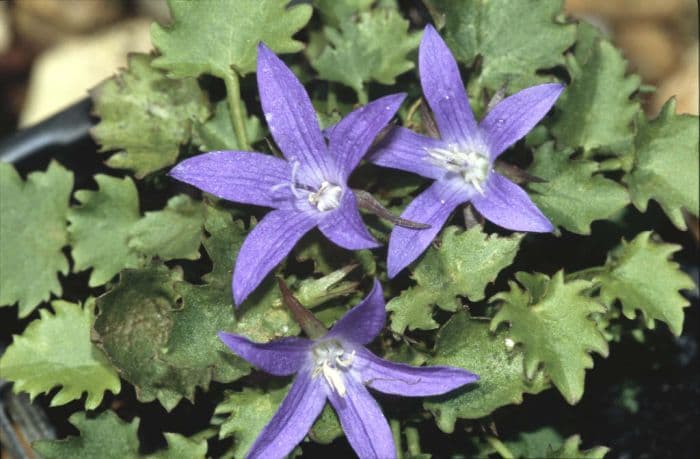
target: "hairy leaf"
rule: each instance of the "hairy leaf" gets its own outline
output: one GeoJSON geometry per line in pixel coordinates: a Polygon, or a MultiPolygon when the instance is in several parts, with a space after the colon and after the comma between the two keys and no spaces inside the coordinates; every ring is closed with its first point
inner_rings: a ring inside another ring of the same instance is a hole
{"type": "Polygon", "coordinates": [[[511,264],[518,250],[522,236],[500,237],[483,233],[480,227],[476,226],[466,231],[461,231],[455,226],[444,228],[438,248],[431,246],[414,267],[412,277],[416,282],[416,286],[411,287],[389,302],[386,309],[392,312],[391,329],[400,334],[406,329],[432,329],[438,327],[432,318],[432,309],[434,304],[445,310],[454,311],[462,304],[458,296],[466,297],[471,301],[478,301],[484,299],[484,292],[487,285],[495,280],[500,271],[511,264]]]}
{"type": "Polygon", "coordinates": [[[91,287],[99,286],[109,281],[123,268],[139,266],[139,258],[137,253],[130,250],[127,244],[129,233],[134,225],[139,219],[139,207],[138,194],[133,181],[128,177],[121,179],[103,175],[96,175],[95,180],[99,187],[99,191],[78,190],[74,196],[82,205],[71,209],[68,214],[69,226],[72,248],[71,254],[75,262],[75,271],[81,271],[92,267],[89,283],[91,287]]]}
{"type": "MultiPolygon", "coordinates": [[[[242,148],[239,144],[234,131],[232,124],[228,103],[223,101],[216,104],[214,114],[210,119],[203,123],[199,123],[195,126],[194,133],[194,143],[198,144],[201,151],[232,150],[241,150],[242,148]]],[[[259,118],[255,116],[248,116],[244,106],[242,106],[245,126],[246,136],[249,142],[253,143],[263,137],[263,130],[261,126],[259,118]]]]}
{"type": "Polygon", "coordinates": [[[651,240],[652,232],[642,232],[630,242],[623,241],[622,245],[611,252],[605,266],[606,270],[595,278],[601,285],[601,300],[611,307],[616,299],[621,301],[623,314],[628,318],[635,318],[637,310],[641,311],[647,323],[654,320],[661,320],[668,325],[673,334],[678,336],[682,333],[684,314],[683,309],[689,305],[689,301],[680,294],[679,290],[692,289],[694,285],[693,280],[679,269],[679,265],[670,260],[671,255],[679,250],[680,246],[673,244],[658,243],[651,240]]]}
{"type": "Polygon", "coordinates": [[[600,172],[600,168],[597,162],[581,159],[571,159],[571,150],[559,151],[554,148],[553,143],[549,142],[540,147],[535,153],[533,162],[528,172],[547,181],[543,183],[531,183],[528,188],[536,193],[530,194],[535,203],[554,224],[579,234],[590,234],[592,221],[609,218],[625,207],[630,202],[627,190],[616,182],[606,178],[600,172]]]}
{"type": "Polygon", "coordinates": [[[420,33],[408,32],[408,21],[404,19],[396,9],[377,9],[359,14],[357,21],[347,20],[340,23],[340,30],[328,27],[323,30],[329,44],[319,56],[312,59],[311,64],[318,71],[321,78],[342,83],[354,89],[361,99],[364,92],[363,84],[373,80],[383,84],[393,84],[397,76],[413,68],[413,62],[407,59],[407,54],[416,49],[420,40],[420,33]]]}
{"type": "Polygon", "coordinates": [[[460,312],[453,316],[438,333],[435,348],[435,355],[427,361],[429,365],[447,365],[463,368],[480,376],[479,381],[445,395],[428,399],[423,405],[435,416],[438,427],[444,432],[451,433],[458,418],[475,419],[486,416],[501,406],[522,403],[524,393],[536,394],[549,386],[542,372],[537,372],[529,382],[523,378],[523,356],[521,352],[510,350],[506,340],[506,332],[490,333],[487,319],[471,319],[466,313],[460,312]]]}
{"type": "Polygon", "coordinates": [[[604,307],[582,293],[591,286],[591,282],[582,280],[564,281],[563,271],[559,271],[551,279],[544,274],[519,272],[515,275],[522,288],[515,282],[510,283],[511,290],[494,296],[493,300],[500,301],[500,309],[491,322],[491,329],[495,331],[502,322],[511,323],[506,335],[516,343],[522,344],[525,357],[524,364],[525,377],[532,378],[537,374],[540,365],[569,403],[573,404],[580,400],[584,389],[585,369],[593,367],[593,361],[589,353],[594,351],[606,357],[608,353],[608,344],[590,315],[605,312],[604,307]]]}
{"type": "Polygon", "coordinates": [[[67,244],[66,216],[74,175],[55,162],[51,162],[46,171],[30,173],[24,183],[11,164],[0,163],[0,267],[0,306],[18,304],[20,318],[29,315],[37,304],[48,299],[52,294],[61,295],[62,289],[56,272],[67,274],[69,270],[68,262],[62,251],[62,247],[67,244]]]}
{"type": "Polygon", "coordinates": [[[550,447],[548,450],[546,457],[551,459],[564,458],[598,459],[603,459],[609,450],[609,448],[602,446],[597,446],[587,450],[580,450],[581,439],[579,435],[573,435],[565,440],[563,444],[557,449],[550,447]]]}
{"type": "Polygon", "coordinates": [[[671,99],[662,109],[658,117],[651,121],[641,120],[634,143],[634,161],[632,169],[623,179],[629,186],[634,206],[645,212],[650,198],[657,201],[674,224],[678,229],[687,229],[682,212],[683,208],[697,217],[699,213],[699,152],[699,137],[700,125],[697,116],[683,115],[675,115],[675,100],[671,99]]]}
{"type": "Polygon", "coordinates": [[[92,135],[100,145],[100,152],[119,151],[106,161],[110,167],[132,170],[138,178],[175,163],[181,146],[189,140],[193,122],[203,122],[209,115],[208,100],[194,79],[177,80],[166,78],[165,73],[150,66],[152,57],[140,54],[131,54],[128,69],[98,86],[92,93],[95,112],[102,120],[92,130],[92,135]]]}
{"type": "Polygon", "coordinates": [[[572,78],[572,82],[562,95],[557,104],[557,113],[553,121],[551,131],[560,146],[575,148],[583,147],[585,154],[597,148],[612,152],[624,150],[634,135],[633,122],[640,109],[639,103],[630,96],[639,89],[640,79],[637,75],[626,76],[627,63],[620,52],[609,42],[597,39],[590,54],[581,51],[577,56],[569,56],[568,63],[572,78]]]}
{"type": "Polygon", "coordinates": [[[134,224],[128,234],[128,247],[135,252],[149,256],[157,256],[163,260],[178,259],[199,259],[199,247],[202,237],[202,227],[204,219],[204,209],[200,202],[194,201],[186,195],[178,195],[169,199],[166,208],[160,211],[146,212],[144,217],[134,224]]]}
{"type": "Polygon", "coordinates": [[[456,58],[468,65],[473,65],[478,56],[482,58],[479,79],[482,86],[495,90],[508,82],[511,92],[541,82],[546,79],[536,74],[538,70],[551,68],[564,63],[563,53],[575,42],[575,26],[556,19],[561,12],[562,0],[517,1],[505,0],[429,0],[438,21],[445,21],[445,37],[456,58]]]}
{"type": "Polygon", "coordinates": [[[140,419],[136,418],[129,423],[122,420],[112,411],[106,411],[89,420],[84,412],[75,413],[68,419],[80,432],[80,436],[75,436],[60,440],[41,440],[36,442],[31,446],[45,459],[93,459],[99,457],[104,457],[126,459],[139,459],[139,444],[137,433],[140,419]]]}
{"type": "Polygon", "coordinates": [[[208,447],[206,440],[196,440],[185,437],[179,434],[166,432],[164,434],[167,444],[167,448],[147,456],[150,459],[205,459],[208,447]]]}
{"type": "MultiPolygon", "coordinates": [[[[312,3],[315,8],[319,10],[324,23],[337,26],[346,21],[351,20],[353,16],[360,12],[367,11],[371,8],[375,0],[313,0],[312,3]]],[[[387,3],[385,0],[383,3],[387,3]]]]}
{"type": "Polygon", "coordinates": [[[204,73],[226,78],[233,69],[243,75],[255,70],[258,43],[263,42],[277,53],[288,53],[300,51],[304,45],[291,37],[311,19],[312,7],[304,4],[288,7],[289,0],[238,0],[233,8],[220,0],[200,0],[196,2],[185,0],[168,0],[174,24],[166,28],[155,23],[151,29],[152,42],[162,55],[154,60],[154,66],[168,70],[171,76],[179,77],[198,76],[204,73]]]}
{"type": "Polygon", "coordinates": [[[104,355],[90,340],[90,333],[94,318],[93,311],[94,303],[90,302],[83,309],[79,305],[58,300],[51,303],[56,314],[52,314],[46,309],[40,309],[40,318],[31,322],[20,336],[15,336],[13,342],[0,359],[0,372],[3,378],[13,382],[13,390],[17,392],[27,392],[32,398],[41,393],[47,393],[58,385],[61,389],[52,397],[51,406],[59,406],[80,398],[86,392],[85,408],[94,410],[101,402],[104,392],[108,390],[116,394],[120,392],[121,386],[118,376],[104,355]]]}

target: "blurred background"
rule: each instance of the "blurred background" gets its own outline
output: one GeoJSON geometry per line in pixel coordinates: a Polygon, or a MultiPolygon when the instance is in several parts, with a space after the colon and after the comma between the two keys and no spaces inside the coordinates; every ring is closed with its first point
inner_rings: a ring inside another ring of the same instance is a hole
{"type": "MultiPolygon", "coordinates": [[[[0,139],[20,127],[33,124],[86,96],[88,90],[126,64],[126,54],[131,51],[150,51],[149,25],[154,20],[165,22],[169,20],[166,0],[0,0],[0,139]]],[[[648,115],[655,115],[665,100],[676,94],[678,113],[698,114],[698,6],[696,0],[566,0],[566,10],[572,17],[584,18],[602,29],[624,52],[630,63],[630,70],[639,73],[645,82],[657,87],[657,92],[645,96],[645,109],[648,115]]]]}

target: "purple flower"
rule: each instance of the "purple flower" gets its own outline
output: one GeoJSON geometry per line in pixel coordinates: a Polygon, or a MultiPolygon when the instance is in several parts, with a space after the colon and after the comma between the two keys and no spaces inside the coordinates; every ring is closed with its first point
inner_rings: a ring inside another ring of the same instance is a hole
{"type": "Polygon", "coordinates": [[[494,161],[501,153],[531,130],[551,108],[564,88],[559,84],[543,84],[525,89],[501,101],[477,124],[469,103],[457,65],[450,51],[435,29],[429,25],[425,30],[419,49],[419,73],[424,94],[433,112],[442,139],[425,137],[404,128],[396,128],[382,140],[369,160],[379,165],[411,172],[436,180],[433,184],[416,198],[405,210],[401,217],[407,220],[429,224],[431,228],[418,230],[395,226],[389,241],[388,274],[393,277],[422,253],[440,230],[455,207],[468,201],[487,219],[505,228],[519,231],[550,232],[554,227],[532,202],[524,190],[493,170],[494,161]]]}
{"type": "Polygon", "coordinates": [[[220,332],[219,337],[232,351],[263,371],[280,376],[296,374],[296,378],[277,412],[259,435],[248,454],[247,458],[270,457],[284,457],[304,438],[328,399],[336,411],[348,440],[360,458],[394,458],[396,453],[390,428],[379,406],[365,387],[389,394],[408,396],[440,395],[477,380],[478,376],[461,369],[441,366],[415,367],[380,359],[363,347],[375,338],[385,324],[385,307],[381,286],[376,280],[372,291],[362,302],[347,313],[321,338],[313,340],[289,337],[263,344],[252,342],[241,336],[220,332]]]}
{"type": "Polygon", "coordinates": [[[394,115],[404,98],[404,94],[386,96],[354,111],[338,123],[326,142],[321,132],[310,99],[298,79],[270,49],[261,43],[258,48],[257,78],[262,106],[270,131],[286,160],[260,153],[237,151],[220,151],[203,154],[180,162],[170,173],[173,177],[226,200],[274,208],[257,225],[244,241],[237,258],[233,276],[233,299],[238,306],[255,289],[266,275],[284,258],[303,235],[317,226],[324,235],[336,244],[350,250],[370,248],[378,245],[361,220],[355,197],[347,185],[348,178],[379,132],[394,115]]]}

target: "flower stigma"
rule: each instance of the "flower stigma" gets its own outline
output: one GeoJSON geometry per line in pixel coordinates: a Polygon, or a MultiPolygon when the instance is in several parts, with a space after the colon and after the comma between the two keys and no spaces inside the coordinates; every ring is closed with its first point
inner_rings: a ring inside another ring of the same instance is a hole
{"type": "Polygon", "coordinates": [[[340,198],[342,194],[342,189],[340,186],[331,184],[330,182],[324,181],[317,191],[309,193],[308,198],[308,202],[316,207],[319,211],[323,212],[337,208],[340,204],[340,198]]]}
{"type": "Polygon", "coordinates": [[[447,148],[442,148],[426,149],[430,161],[447,171],[447,173],[460,176],[463,180],[474,188],[482,195],[484,195],[484,190],[483,186],[488,177],[490,166],[490,161],[487,155],[477,150],[462,150],[456,145],[451,145],[447,148]]]}
{"type": "Polygon", "coordinates": [[[313,347],[312,352],[314,363],[313,378],[322,375],[332,390],[338,393],[341,397],[345,397],[346,391],[344,377],[342,373],[350,368],[355,358],[355,351],[348,353],[337,340],[327,340],[319,343],[313,347]]]}

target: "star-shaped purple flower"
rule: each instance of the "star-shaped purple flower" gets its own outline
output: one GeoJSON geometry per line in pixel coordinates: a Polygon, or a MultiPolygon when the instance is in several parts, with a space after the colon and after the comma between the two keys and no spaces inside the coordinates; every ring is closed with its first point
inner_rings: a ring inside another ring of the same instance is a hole
{"type": "Polygon", "coordinates": [[[262,106],[270,131],[286,160],[261,153],[241,151],[219,151],[202,154],[179,163],[169,174],[173,177],[226,200],[274,208],[257,225],[244,242],[237,257],[233,277],[233,294],[236,305],[240,305],[270,271],[284,258],[303,235],[317,226],[324,235],[341,247],[352,250],[375,247],[379,244],[369,233],[361,220],[355,197],[347,185],[348,178],[379,132],[394,115],[404,98],[404,94],[385,96],[352,112],[337,124],[326,143],[310,100],[302,85],[287,66],[263,44],[258,46],[257,78],[262,106]]]}
{"type": "Polygon", "coordinates": [[[384,326],[386,315],[382,289],[377,280],[368,296],[336,322],[332,329],[319,338],[312,340],[295,337],[288,337],[266,343],[255,343],[242,336],[220,332],[219,337],[233,352],[265,372],[280,376],[296,374],[296,378],[277,412],[259,435],[247,455],[248,458],[272,457],[284,457],[304,438],[328,399],[336,411],[349,442],[360,458],[395,458],[396,453],[390,427],[379,406],[366,387],[385,393],[412,397],[440,395],[477,380],[478,376],[462,369],[442,366],[418,367],[387,361],[376,356],[364,347],[376,337],[384,326]]]}
{"type": "Polygon", "coordinates": [[[440,230],[455,207],[468,201],[487,219],[505,228],[519,231],[550,232],[554,227],[532,202],[524,190],[493,170],[493,164],[499,155],[533,128],[548,112],[564,88],[559,84],[543,84],[525,89],[501,101],[477,124],[469,103],[455,59],[437,31],[430,24],[425,30],[419,49],[419,72],[424,95],[433,112],[441,138],[437,139],[423,136],[404,128],[396,128],[383,139],[368,159],[382,166],[413,172],[436,181],[403,211],[402,218],[431,225],[428,229],[413,229],[395,226],[389,241],[388,274],[393,277],[422,253],[440,230]]]}

